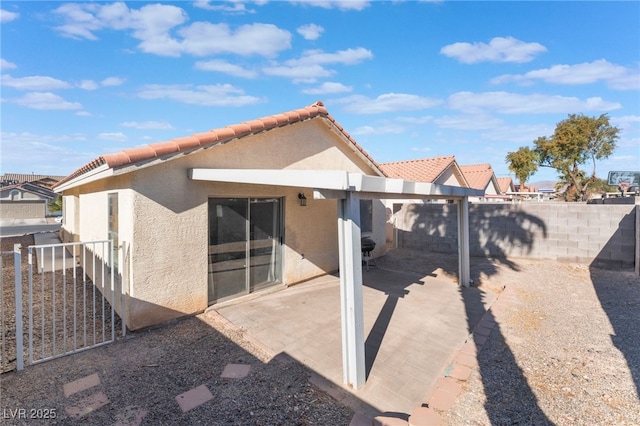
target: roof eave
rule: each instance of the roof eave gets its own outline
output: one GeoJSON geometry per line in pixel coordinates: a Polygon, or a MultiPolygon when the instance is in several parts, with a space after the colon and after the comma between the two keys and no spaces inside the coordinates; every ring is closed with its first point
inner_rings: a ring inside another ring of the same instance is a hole
{"type": "Polygon", "coordinates": [[[57,186],[54,187],[54,192],[61,193],[70,189],[106,178],[116,174],[114,169],[109,167],[108,164],[103,164],[57,186]]]}

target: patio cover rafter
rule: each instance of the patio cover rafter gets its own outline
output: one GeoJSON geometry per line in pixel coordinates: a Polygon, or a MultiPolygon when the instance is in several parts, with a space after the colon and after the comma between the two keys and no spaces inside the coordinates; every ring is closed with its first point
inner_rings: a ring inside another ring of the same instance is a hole
{"type": "Polygon", "coordinates": [[[341,170],[297,170],[249,169],[225,169],[193,168],[188,170],[188,176],[191,180],[292,187],[313,189],[315,199],[336,199],[338,203],[338,227],[342,327],[343,377],[344,383],[355,390],[364,385],[366,377],[362,287],[362,274],[360,242],[361,237],[359,200],[363,198],[400,199],[455,199],[458,206],[459,262],[459,283],[464,286],[469,286],[470,280],[468,197],[484,195],[484,191],[465,188],[381,177],[348,172],[341,170]]]}

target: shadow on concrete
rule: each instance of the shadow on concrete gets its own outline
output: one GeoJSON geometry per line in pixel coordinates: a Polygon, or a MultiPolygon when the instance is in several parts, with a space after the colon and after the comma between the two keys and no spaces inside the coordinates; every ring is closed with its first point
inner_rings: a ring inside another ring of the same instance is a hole
{"type": "MultiPolygon", "coordinates": [[[[612,261],[609,254],[613,248],[619,250],[622,234],[634,230],[637,221],[635,215],[638,209],[636,208],[622,218],[617,229],[590,266],[591,280],[602,308],[606,314],[614,331],[611,337],[612,342],[625,358],[636,388],[636,392],[640,398],[640,341],[638,337],[640,332],[640,277],[634,270],[635,246],[625,246],[629,256],[622,256],[629,261],[612,261]]],[[[636,229],[635,245],[640,245],[640,231],[636,229]]]]}
{"type": "MultiPolygon", "coordinates": [[[[500,265],[519,271],[518,265],[507,257],[507,251],[515,245],[524,253],[532,251],[536,234],[546,237],[546,226],[543,220],[527,213],[497,206],[480,214],[472,213],[477,206],[470,205],[470,243],[472,259],[471,266],[471,277],[476,285],[482,284],[496,274],[500,265]],[[504,227],[505,219],[512,224],[508,227],[504,227]]],[[[485,410],[492,424],[552,424],[538,404],[537,400],[502,333],[497,323],[489,336],[490,344],[499,346],[503,362],[496,363],[494,359],[483,356],[481,349],[477,355],[478,367],[486,395],[485,410]],[[519,396],[516,401],[512,395],[519,396]]],[[[409,232],[424,236],[425,240],[433,244],[433,252],[457,253],[457,210],[455,205],[443,205],[439,215],[433,206],[412,205],[408,206],[413,222],[409,232]]],[[[468,323],[468,330],[471,336],[479,321],[478,312],[484,312],[483,293],[480,288],[460,288],[460,294],[463,299],[468,323]]],[[[444,263],[440,266],[446,275],[457,276],[459,270],[457,262],[444,263]]],[[[487,338],[480,335],[473,334],[476,345],[481,346],[487,338]]],[[[490,311],[483,318],[489,321],[495,321],[490,311]]],[[[426,242],[422,249],[429,252],[430,248],[426,242]]],[[[414,234],[412,240],[416,239],[414,234]]]]}
{"type": "MultiPolygon", "coordinates": [[[[424,280],[408,279],[404,281],[397,280],[384,282],[384,284],[376,280],[369,279],[364,271],[363,282],[364,286],[383,292],[387,295],[385,302],[380,311],[373,326],[368,335],[365,342],[365,366],[366,378],[369,378],[370,373],[375,361],[399,300],[409,294],[408,286],[417,284],[424,285],[424,280]]],[[[404,278],[401,274],[396,276],[404,278]]]]}

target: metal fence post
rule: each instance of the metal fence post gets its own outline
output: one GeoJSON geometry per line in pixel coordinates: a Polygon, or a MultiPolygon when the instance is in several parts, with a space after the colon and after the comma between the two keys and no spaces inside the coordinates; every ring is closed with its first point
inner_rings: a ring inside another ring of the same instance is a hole
{"type": "Polygon", "coordinates": [[[21,248],[20,244],[14,244],[14,259],[15,281],[15,293],[16,315],[15,319],[16,327],[16,356],[17,370],[20,371],[24,369],[23,331],[22,300],[22,271],[21,267],[22,263],[21,248]]]}

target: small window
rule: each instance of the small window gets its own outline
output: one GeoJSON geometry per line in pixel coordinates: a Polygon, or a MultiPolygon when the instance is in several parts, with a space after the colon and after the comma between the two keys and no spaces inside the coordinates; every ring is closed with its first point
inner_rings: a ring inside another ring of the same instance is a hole
{"type": "Polygon", "coordinates": [[[373,231],[373,225],[372,227],[373,217],[373,209],[372,200],[360,200],[360,224],[361,232],[365,233],[369,233],[373,231]]]}

